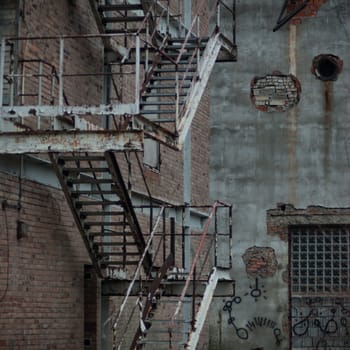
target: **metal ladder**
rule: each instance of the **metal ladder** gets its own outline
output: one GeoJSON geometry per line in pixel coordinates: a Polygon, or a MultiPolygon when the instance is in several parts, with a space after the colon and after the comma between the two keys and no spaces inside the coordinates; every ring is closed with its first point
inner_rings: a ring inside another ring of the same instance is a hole
{"type": "MultiPolygon", "coordinates": [[[[76,154],[64,154],[50,153],[50,158],[75,221],[93,263],[100,277],[110,277],[107,270],[119,269],[123,270],[129,265],[137,265],[140,257],[145,248],[145,241],[118,164],[115,154],[109,151],[99,154],[80,153],[76,154]]],[[[151,254],[147,251],[143,265],[146,271],[150,271],[152,264],[151,254]]]]}

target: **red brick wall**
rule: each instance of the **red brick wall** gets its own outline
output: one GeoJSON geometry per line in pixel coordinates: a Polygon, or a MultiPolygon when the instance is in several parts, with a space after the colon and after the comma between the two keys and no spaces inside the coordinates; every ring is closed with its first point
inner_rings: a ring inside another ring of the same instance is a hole
{"type": "MultiPolygon", "coordinates": [[[[89,262],[80,236],[75,227],[72,217],[65,204],[63,196],[60,191],[25,180],[22,185],[21,210],[9,208],[0,211],[0,344],[0,349],[8,350],[17,349],[74,349],[82,348],[83,339],[84,291],[84,264],[89,262]],[[28,236],[18,241],[17,236],[17,220],[24,221],[28,228],[28,236]]],[[[17,204],[19,189],[18,178],[0,172],[0,201],[6,200],[12,205],[17,204]]]]}

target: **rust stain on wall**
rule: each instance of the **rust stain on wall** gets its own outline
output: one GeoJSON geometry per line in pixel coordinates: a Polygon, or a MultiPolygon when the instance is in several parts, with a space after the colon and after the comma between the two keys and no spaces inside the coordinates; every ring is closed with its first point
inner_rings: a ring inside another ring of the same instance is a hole
{"type": "MultiPolygon", "coordinates": [[[[288,150],[288,203],[296,203],[297,164],[297,117],[298,117],[296,108],[292,108],[287,111],[287,117],[286,126],[287,130],[288,150]]],[[[296,26],[292,25],[289,27],[288,46],[289,66],[289,70],[290,74],[296,75],[297,68],[296,55],[297,30],[296,26]]]]}
{"type": "Polygon", "coordinates": [[[329,158],[331,142],[332,132],[332,105],[333,87],[332,82],[326,81],[324,84],[324,172],[326,177],[328,173],[329,163],[329,158]]]}

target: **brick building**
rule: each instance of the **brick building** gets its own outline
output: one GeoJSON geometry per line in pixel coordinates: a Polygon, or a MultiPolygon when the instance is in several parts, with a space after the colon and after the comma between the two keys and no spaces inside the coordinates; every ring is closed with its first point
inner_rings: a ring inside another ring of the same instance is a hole
{"type": "MultiPolygon", "coordinates": [[[[209,326],[205,321],[210,302],[215,295],[233,295],[232,281],[229,276],[232,211],[230,205],[218,202],[212,207],[209,201],[209,95],[206,86],[215,61],[234,61],[236,56],[233,31],[227,38],[214,22],[220,1],[209,7],[205,1],[173,1],[135,2],[68,0],[57,1],[23,0],[14,1],[4,0],[0,4],[0,202],[0,349],[81,349],[182,348],[186,343],[189,349],[208,347],[209,326]],[[216,254],[219,246],[226,254],[216,254]]],[[[234,12],[226,5],[221,11],[234,12]]]]}

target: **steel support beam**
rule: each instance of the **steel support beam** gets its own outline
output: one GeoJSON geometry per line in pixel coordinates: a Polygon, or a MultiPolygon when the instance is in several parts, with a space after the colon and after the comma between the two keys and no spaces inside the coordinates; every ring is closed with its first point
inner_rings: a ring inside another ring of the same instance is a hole
{"type": "Polygon", "coordinates": [[[219,33],[214,32],[209,40],[206,48],[202,56],[200,70],[198,74],[198,80],[191,91],[190,95],[187,100],[183,108],[185,112],[182,116],[178,127],[179,137],[179,146],[180,148],[184,145],[187,134],[190,129],[193,120],[197,111],[200,101],[202,97],[207,84],[211,73],[221,48],[220,35],[219,33]]]}
{"type": "Polygon", "coordinates": [[[0,116],[6,118],[28,117],[32,117],[38,115],[42,117],[47,117],[77,115],[112,115],[110,114],[119,115],[129,114],[132,115],[137,114],[139,106],[136,104],[103,104],[95,106],[56,106],[46,105],[38,106],[40,105],[24,106],[12,106],[10,107],[6,106],[0,107],[0,116]]]}
{"type": "Polygon", "coordinates": [[[143,131],[115,131],[109,130],[81,131],[73,130],[71,131],[44,131],[22,132],[16,132],[0,133],[0,154],[21,154],[36,153],[59,152],[105,152],[105,150],[118,151],[143,151],[143,131]]]}
{"type": "MultiPolygon", "coordinates": [[[[124,296],[130,284],[130,280],[109,280],[107,279],[102,281],[102,296],[124,296]]],[[[161,297],[180,297],[186,280],[166,280],[161,282],[160,287],[162,293],[161,297]]],[[[214,297],[221,297],[234,296],[235,288],[235,282],[231,279],[229,280],[219,280],[215,290],[214,297]]],[[[146,295],[151,286],[152,281],[135,281],[135,282],[130,295],[135,296],[139,296],[140,290],[144,290],[146,295]]],[[[200,281],[196,281],[195,296],[199,298],[203,296],[208,282],[205,279],[200,281]]],[[[193,281],[191,281],[186,293],[186,297],[190,297],[193,296],[193,281]]]]}

